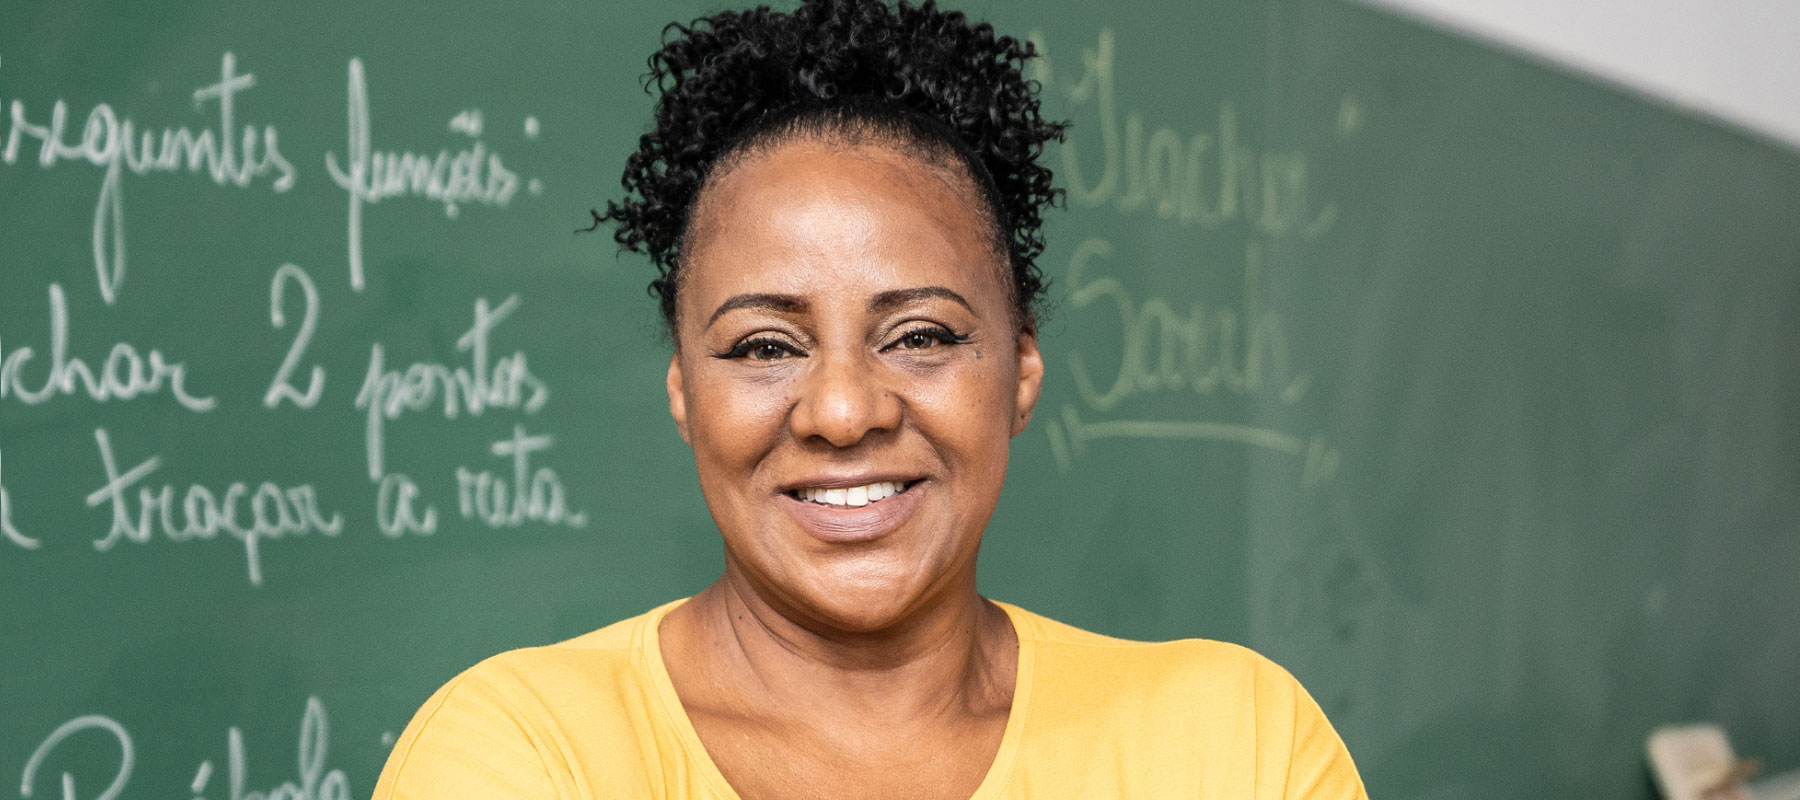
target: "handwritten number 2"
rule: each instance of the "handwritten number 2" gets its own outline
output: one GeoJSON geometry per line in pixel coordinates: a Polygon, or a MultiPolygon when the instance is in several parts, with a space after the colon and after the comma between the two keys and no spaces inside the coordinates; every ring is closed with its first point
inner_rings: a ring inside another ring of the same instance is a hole
{"type": "Polygon", "coordinates": [[[285,398],[304,410],[312,408],[318,403],[323,391],[324,373],[322,367],[313,366],[308,386],[304,394],[295,389],[291,382],[293,373],[317,326],[319,301],[317,289],[310,277],[299,267],[291,263],[282,265],[276,270],[271,286],[270,300],[271,324],[278,330],[286,327],[286,316],[283,309],[284,287],[289,280],[298,284],[304,296],[305,312],[297,333],[263,400],[265,407],[274,408],[285,398]]]}

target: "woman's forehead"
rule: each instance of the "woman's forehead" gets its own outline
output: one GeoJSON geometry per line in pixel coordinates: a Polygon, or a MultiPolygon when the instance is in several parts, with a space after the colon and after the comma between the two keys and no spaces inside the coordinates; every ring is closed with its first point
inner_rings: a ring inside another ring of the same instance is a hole
{"type": "Polygon", "coordinates": [[[1002,288],[1003,255],[996,249],[984,211],[971,182],[958,188],[955,173],[894,148],[864,144],[849,147],[814,141],[799,141],[769,149],[739,163],[713,183],[697,205],[682,290],[699,303],[742,291],[806,289],[824,279],[866,288],[961,283],[971,292],[1002,288]]]}
{"type": "Polygon", "coordinates": [[[771,204],[792,205],[783,201],[803,199],[811,202],[860,200],[872,205],[899,208],[907,204],[954,213],[953,225],[964,228],[971,221],[986,223],[988,215],[972,178],[952,161],[931,157],[917,146],[863,137],[850,141],[813,137],[784,140],[730,157],[705,183],[695,204],[694,221],[697,225],[755,215],[771,204]]]}

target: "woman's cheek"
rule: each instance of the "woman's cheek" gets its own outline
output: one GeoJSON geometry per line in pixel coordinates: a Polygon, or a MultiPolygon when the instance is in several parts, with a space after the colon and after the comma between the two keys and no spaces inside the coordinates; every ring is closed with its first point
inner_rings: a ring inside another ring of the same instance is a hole
{"type": "Polygon", "coordinates": [[[1011,378],[1001,362],[991,358],[969,359],[964,369],[959,370],[954,389],[970,417],[970,424],[985,427],[992,424],[993,419],[1006,419],[1010,413],[1010,406],[1015,393],[1011,378]]]}
{"type": "Polygon", "coordinates": [[[910,394],[921,427],[926,428],[932,438],[949,446],[957,460],[985,459],[990,456],[985,451],[994,437],[990,433],[997,420],[1004,420],[1006,411],[997,407],[1005,400],[996,395],[992,381],[974,371],[970,370],[915,388],[910,394]]]}
{"type": "MultiPolygon", "coordinates": [[[[734,370],[722,369],[710,376],[708,384],[703,387],[708,395],[717,399],[732,423],[739,424],[768,417],[779,412],[785,401],[793,396],[796,385],[793,369],[765,368],[755,370],[734,370]]],[[[728,368],[731,364],[720,364],[728,368]]]]}

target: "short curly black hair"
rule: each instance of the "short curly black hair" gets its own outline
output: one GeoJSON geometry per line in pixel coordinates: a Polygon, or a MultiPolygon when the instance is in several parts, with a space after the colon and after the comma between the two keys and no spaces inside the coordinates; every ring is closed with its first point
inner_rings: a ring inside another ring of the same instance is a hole
{"type": "Polygon", "coordinates": [[[1025,78],[1020,66],[1036,54],[1031,43],[996,34],[988,23],[970,23],[961,12],[939,10],[934,0],[915,6],[903,0],[892,8],[881,0],[805,0],[789,14],[762,6],[745,11],[728,11],[665,28],[661,48],[650,57],[645,89],[659,93],[653,130],[640,136],[638,150],[629,157],[621,182],[628,195],[594,214],[596,224],[611,221],[621,249],[647,253],[660,272],[648,290],[659,299],[665,322],[674,327],[683,249],[693,207],[715,166],[748,149],[810,133],[875,134],[935,157],[952,156],[968,173],[985,201],[997,239],[1011,266],[1015,313],[1021,321],[1033,317],[1047,285],[1035,261],[1045,247],[1040,230],[1042,208],[1061,202],[1049,169],[1037,163],[1047,141],[1061,140],[1066,124],[1040,116],[1037,84],[1025,78]]]}

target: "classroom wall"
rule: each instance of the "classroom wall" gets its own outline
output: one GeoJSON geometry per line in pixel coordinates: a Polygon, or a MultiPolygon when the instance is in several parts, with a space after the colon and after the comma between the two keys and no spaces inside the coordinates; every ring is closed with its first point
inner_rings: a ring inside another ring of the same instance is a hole
{"type": "Polygon", "coordinates": [[[1362,0],[1513,47],[1670,102],[1711,115],[1795,146],[1800,144],[1800,46],[1800,3],[1777,0],[1418,0],[1362,0]]]}

